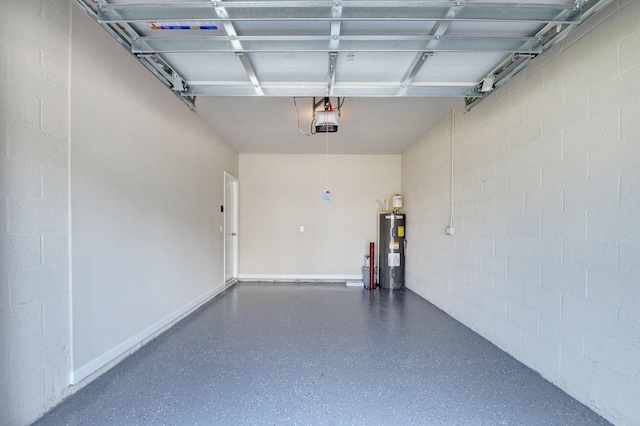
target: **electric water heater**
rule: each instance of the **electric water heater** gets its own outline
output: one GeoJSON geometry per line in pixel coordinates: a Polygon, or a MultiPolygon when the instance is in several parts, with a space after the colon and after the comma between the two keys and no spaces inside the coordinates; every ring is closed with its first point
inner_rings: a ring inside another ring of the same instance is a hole
{"type": "Polygon", "coordinates": [[[378,278],[380,288],[393,290],[404,288],[405,280],[405,226],[406,215],[389,212],[379,213],[379,257],[378,268],[379,274],[378,278]]]}

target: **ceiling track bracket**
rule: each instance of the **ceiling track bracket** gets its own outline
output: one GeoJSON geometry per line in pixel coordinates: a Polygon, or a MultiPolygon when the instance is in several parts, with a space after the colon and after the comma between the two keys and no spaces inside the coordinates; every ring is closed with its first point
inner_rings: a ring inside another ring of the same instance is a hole
{"type": "Polygon", "coordinates": [[[327,96],[332,96],[332,89],[335,83],[336,64],[337,60],[338,52],[329,52],[329,62],[328,66],[327,85],[327,96]]]}
{"type": "MultiPolygon", "coordinates": [[[[582,23],[610,4],[614,0],[607,0],[593,1],[586,3],[582,0],[576,0],[574,8],[578,17],[577,22],[569,24],[547,25],[537,37],[542,40],[542,54],[563,40],[582,23]]],[[[495,76],[494,85],[494,90],[503,85],[535,59],[540,54],[534,54],[514,53],[504,62],[494,69],[490,74],[495,76]]],[[[477,97],[467,97],[464,111],[468,112],[485,98],[491,92],[487,92],[477,97]]],[[[481,87],[482,83],[477,87],[481,87]]]]}
{"type": "Polygon", "coordinates": [[[239,58],[247,74],[252,85],[255,89],[258,95],[265,95],[261,87],[260,88],[260,83],[258,79],[254,69],[251,63],[247,54],[241,52],[237,52],[235,57],[239,58]]]}
{"type": "MultiPolygon", "coordinates": [[[[186,104],[191,111],[195,111],[195,96],[185,96],[182,91],[173,91],[174,86],[172,80],[174,74],[178,75],[166,62],[156,55],[140,55],[132,51],[132,39],[128,39],[112,24],[102,22],[99,18],[99,14],[104,5],[98,5],[97,9],[91,6],[88,0],[74,0],[74,2],[84,13],[94,21],[108,34],[115,40],[149,71],[163,84],[175,94],[182,102],[186,104]]],[[[185,92],[188,89],[184,88],[185,92]]]]}
{"type": "Polygon", "coordinates": [[[398,95],[402,95],[411,84],[415,77],[429,57],[433,56],[433,52],[418,52],[408,70],[403,78],[401,82],[401,88],[398,93],[398,95]]]}

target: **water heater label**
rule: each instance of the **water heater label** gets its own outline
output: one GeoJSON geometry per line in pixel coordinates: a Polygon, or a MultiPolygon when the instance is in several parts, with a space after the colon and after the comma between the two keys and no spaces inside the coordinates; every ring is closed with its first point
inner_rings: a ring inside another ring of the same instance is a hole
{"type": "Polygon", "coordinates": [[[398,242],[393,241],[389,242],[389,250],[398,250],[399,248],[399,242],[398,242]]]}
{"type": "Polygon", "coordinates": [[[388,266],[400,266],[400,253],[389,253],[388,256],[388,266]]]}
{"type": "Polygon", "coordinates": [[[398,236],[400,237],[404,237],[405,235],[404,230],[404,226],[398,226],[398,236]]]}

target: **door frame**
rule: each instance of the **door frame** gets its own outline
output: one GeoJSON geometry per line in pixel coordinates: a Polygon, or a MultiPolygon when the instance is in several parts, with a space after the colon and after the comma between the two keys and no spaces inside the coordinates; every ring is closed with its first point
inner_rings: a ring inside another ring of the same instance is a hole
{"type": "Polygon", "coordinates": [[[238,278],[238,190],[239,180],[225,170],[224,175],[224,182],[223,195],[224,199],[223,206],[223,278],[225,285],[230,285],[236,282],[238,278]],[[231,278],[227,276],[227,265],[228,255],[233,257],[232,274],[231,278]],[[227,240],[228,233],[235,233],[231,250],[231,253],[228,253],[227,240]],[[231,223],[227,223],[228,211],[230,206],[232,210],[231,223]],[[232,190],[230,195],[227,190],[228,183],[231,183],[232,190]]]}

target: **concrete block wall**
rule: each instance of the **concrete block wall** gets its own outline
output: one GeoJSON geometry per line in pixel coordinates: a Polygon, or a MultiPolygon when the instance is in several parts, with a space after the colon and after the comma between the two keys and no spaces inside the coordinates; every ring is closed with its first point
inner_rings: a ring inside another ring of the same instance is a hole
{"type": "Polygon", "coordinates": [[[70,2],[53,0],[28,1],[9,0],[0,2],[0,425],[26,425],[61,400],[67,390],[70,359],[69,228],[69,160],[68,156],[70,17],[70,2]]]}
{"type": "Polygon", "coordinates": [[[411,245],[407,262],[407,285],[538,372],[547,379],[616,424],[640,424],[640,217],[638,213],[640,184],[640,1],[616,1],[465,115],[461,106],[454,111],[455,124],[452,131],[452,117],[447,118],[403,155],[403,187],[411,245]],[[453,237],[445,234],[451,209],[451,164],[453,168],[453,237]]]}

